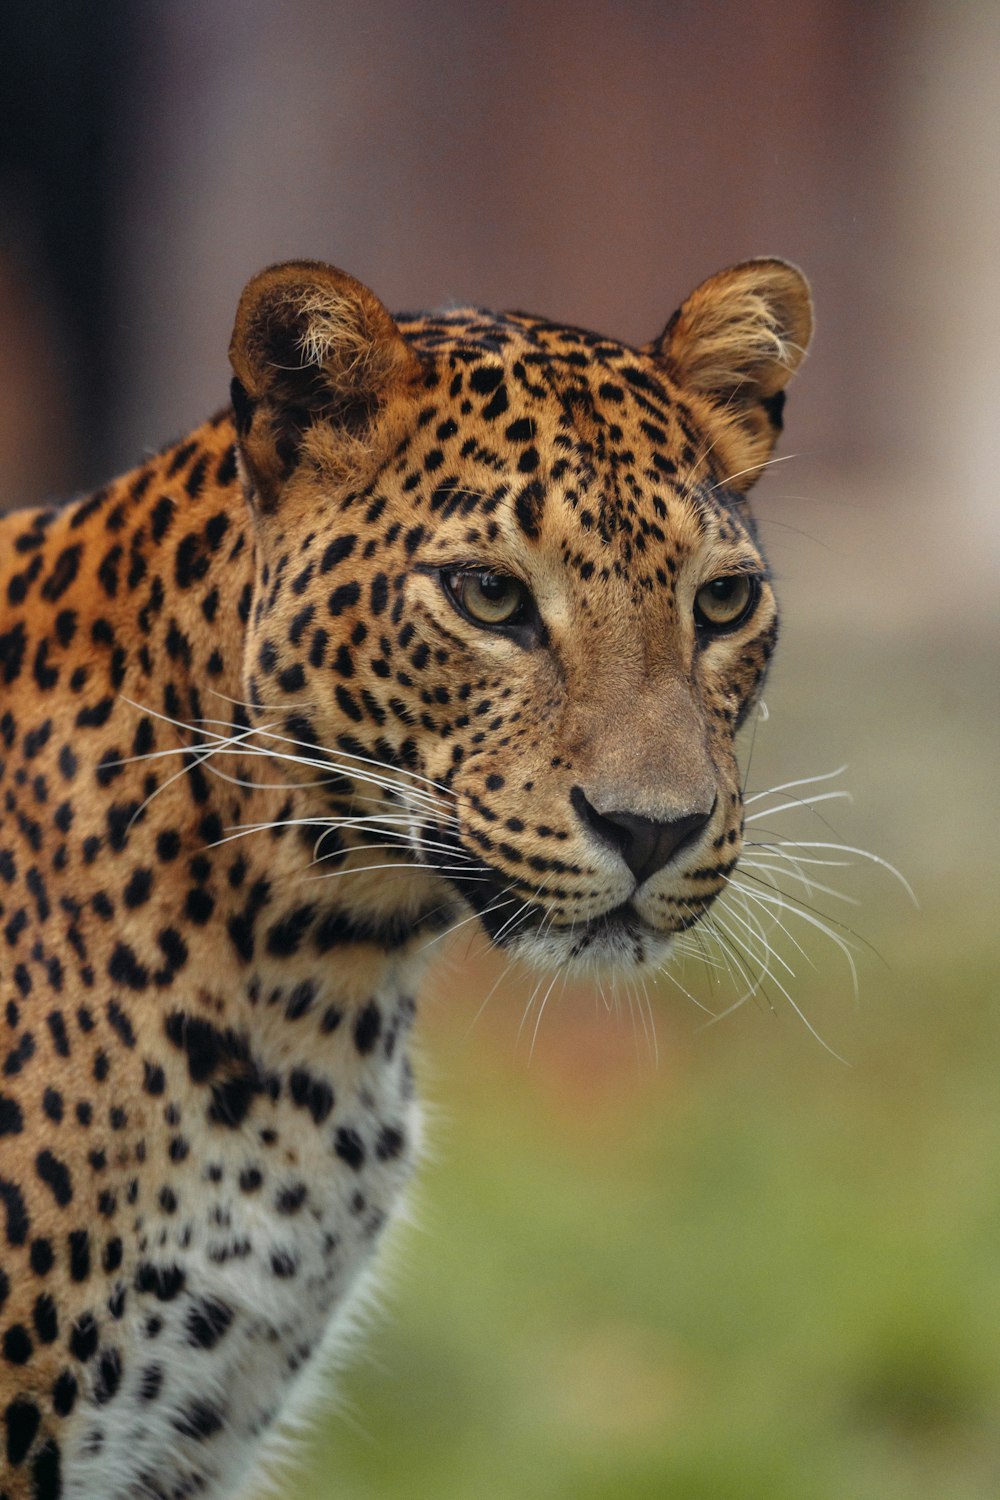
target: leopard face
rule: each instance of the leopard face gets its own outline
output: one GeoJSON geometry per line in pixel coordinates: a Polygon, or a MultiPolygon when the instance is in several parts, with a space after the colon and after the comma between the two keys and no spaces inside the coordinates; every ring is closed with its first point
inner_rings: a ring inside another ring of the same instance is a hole
{"type": "Polygon", "coordinates": [[[699,288],[656,341],[640,350],[529,316],[461,312],[394,323],[370,294],[341,274],[297,266],[266,273],[246,291],[233,341],[234,397],[258,539],[258,603],[247,640],[246,685],[253,724],[281,722],[284,742],[348,781],[363,764],[382,768],[382,782],[365,786],[372,819],[472,906],[494,942],[544,966],[631,969],[662,964],[676,934],[694,924],[723,888],[742,848],[742,804],[733,738],[757,698],[777,636],[778,610],[745,495],[779,432],[784,387],[810,336],[809,298],[798,272],[778,261],[739,266],[699,288]]]}

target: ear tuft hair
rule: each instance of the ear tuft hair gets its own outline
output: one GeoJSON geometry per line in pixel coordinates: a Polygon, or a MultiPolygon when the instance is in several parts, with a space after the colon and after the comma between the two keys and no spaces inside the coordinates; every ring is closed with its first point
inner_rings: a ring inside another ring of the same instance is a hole
{"type": "Polygon", "coordinates": [[[380,411],[393,392],[404,387],[420,373],[419,362],[381,302],[366,287],[346,273],[317,262],[301,261],[273,266],[253,278],[241,295],[229,355],[234,372],[233,401],[246,467],[265,508],[275,502],[278,491],[295,466],[307,431],[322,426],[328,438],[363,442],[371,436],[380,411]]]}
{"type": "Polygon", "coordinates": [[[661,336],[646,348],[684,393],[702,398],[708,407],[707,418],[730,471],[751,475],[736,488],[746,488],[767,458],[780,429],[785,387],[806,354],[814,325],[809,287],[802,273],[790,263],[776,258],[760,258],[736,265],[702,282],[673,315],[661,336]]]}
{"type": "Polygon", "coordinates": [[[803,358],[812,333],[812,309],[808,286],[801,272],[787,262],[769,257],[745,262],[711,277],[695,290],[672,317],[660,338],[651,347],[651,352],[667,366],[679,384],[706,396],[748,404],[772,396],[784,387],[803,358]]]}

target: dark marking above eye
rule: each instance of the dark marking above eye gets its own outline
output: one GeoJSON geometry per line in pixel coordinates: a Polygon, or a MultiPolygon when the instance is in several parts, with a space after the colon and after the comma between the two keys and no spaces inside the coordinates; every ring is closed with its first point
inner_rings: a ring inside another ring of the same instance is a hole
{"type": "Polygon", "coordinates": [[[540,534],[541,520],[545,502],[545,492],[539,480],[532,480],[523,487],[515,502],[515,514],[522,531],[531,540],[537,540],[540,534]]]}

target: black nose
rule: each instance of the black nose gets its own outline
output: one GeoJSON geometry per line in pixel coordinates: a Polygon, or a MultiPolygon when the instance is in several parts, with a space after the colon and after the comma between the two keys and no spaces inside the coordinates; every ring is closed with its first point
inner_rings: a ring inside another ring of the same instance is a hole
{"type": "Polygon", "coordinates": [[[641,883],[668,863],[684,844],[693,842],[710,821],[714,807],[707,813],[697,812],[667,821],[659,821],[625,811],[599,812],[589,801],[581,788],[577,785],[571,789],[571,803],[583,822],[608,844],[620,852],[632,874],[641,883]]]}

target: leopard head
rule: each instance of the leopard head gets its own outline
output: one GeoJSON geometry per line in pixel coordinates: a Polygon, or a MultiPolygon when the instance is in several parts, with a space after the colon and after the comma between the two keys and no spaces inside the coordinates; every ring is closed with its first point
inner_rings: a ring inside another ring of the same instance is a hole
{"type": "Polygon", "coordinates": [[[801,273],[777,259],[741,263],[699,285],[650,344],[638,348],[532,316],[466,310],[394,320],[371,292],[343,272],[310,262],[265,270],[243,292],[232,343],[233,400],[257,553],[256,594],[247,634],[245,676],[253,723],[296,747],[301,779],[391,828],[394,845],[450,883],[477,912],[494,942],[548,966],[656,966],[724,888],[740,854],[744,813],[733,738],[756,702],[778,634],[777,604],[746,496],[780,433],[785,386],[801,360],[812,332],[809,292],[801,273]]]}

